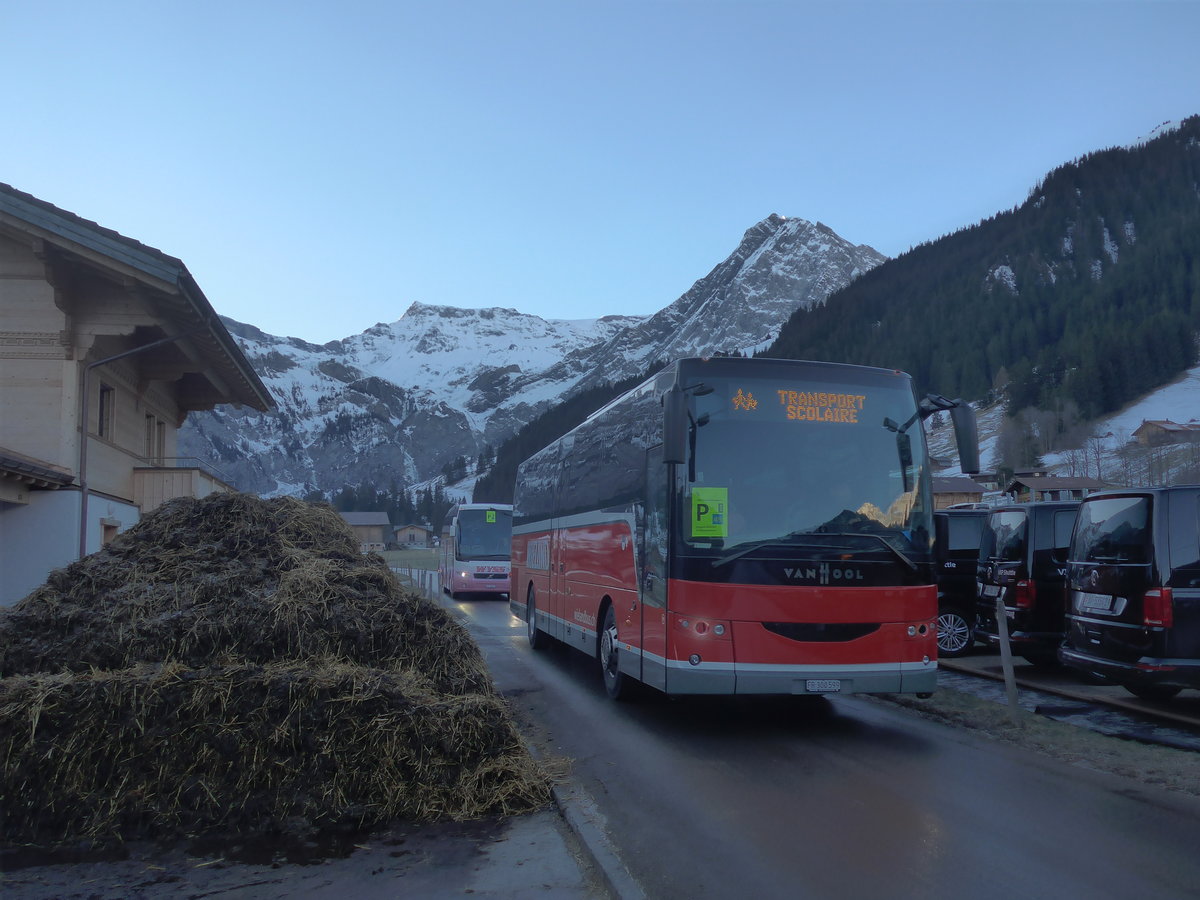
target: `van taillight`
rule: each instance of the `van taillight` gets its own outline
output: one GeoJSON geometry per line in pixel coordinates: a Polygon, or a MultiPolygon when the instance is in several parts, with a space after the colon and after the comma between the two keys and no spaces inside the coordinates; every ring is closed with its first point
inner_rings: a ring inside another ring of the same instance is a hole
{"type": "Polygon", "coordinates": [[[1169,628],[1173,627],[1173,613],[1172,592],[1170,588],[1157,588],[1146,591],[1143,600],[1143,622],[1146,627],[1154,627],[1169,628]]]}
{"type": "Polygon", "coordinates": [[[1036,599],[1036,591],[1034,582],[1031,580],[1021,580],[1016,583],[1014,590],[1014,603],[1015,607],[1023,609],[1033,609],[1036,599]]]}

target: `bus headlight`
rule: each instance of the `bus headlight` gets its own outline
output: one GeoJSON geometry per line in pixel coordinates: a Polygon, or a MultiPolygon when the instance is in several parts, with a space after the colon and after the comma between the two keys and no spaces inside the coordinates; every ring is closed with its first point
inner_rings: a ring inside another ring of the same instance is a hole
{"type": "Polygon", "coordinates": [[[731,640],[731,623],[727,621],[717,621],[699,618],[691,618],[671,615],[671,626],[673,630],[691,633],[689,639],[702,639],[719,638],[725,640],[731,640]]]}

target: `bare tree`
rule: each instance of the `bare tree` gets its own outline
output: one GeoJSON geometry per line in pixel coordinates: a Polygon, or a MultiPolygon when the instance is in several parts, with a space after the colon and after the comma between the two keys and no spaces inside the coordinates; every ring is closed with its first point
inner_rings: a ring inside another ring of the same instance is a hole
{"type": "Polygon", "coordinates": [[[1091,456],[1096,468],[1096,479],[1100,481],[1104,481],[1103,468],[1103,457],[1107,441],[1106,436],[1094,435],[1087,440],[1087,451],[1091,456]]]}
{"type": "Polygon", "coordinates": [[[1067,469],[1068,476],[1073,477],[1087,477],[1090,469],[1088,461],[1088,455],[1086,449],[1082,448],[1074,448],[1067,451],[1064,457],[1067,469]]]}
{"type": "Polygon", "coordinates": [[[1135,473],[1135,449],[1136,445],[1131,442],[1131,436],[1127,429],[1117,429],[1110,434],[1120,474],[1121,484],[1125,486],[1133,486],[1138,482],[1135,473]]]}
{"type": "Polygon", "coordinates": [[[1180,483],[1200,483],[1200,442],[1193,441],[1187,445],[1185,457],[1185,463],[1181,475],[1180,483]]]}

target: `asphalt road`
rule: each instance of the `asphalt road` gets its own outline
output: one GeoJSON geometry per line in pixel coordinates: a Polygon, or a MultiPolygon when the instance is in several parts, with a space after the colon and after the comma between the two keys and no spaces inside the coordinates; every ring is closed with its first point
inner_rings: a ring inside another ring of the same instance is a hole
{"type": "Polygon", "coordinates": [[[877,898],[1196,897],[1200,888],[1200,801],[969,735],[863,697],[669,700],[653,694],[635,703],[613,703],[605,695],[596,663],[558,644],[539,654],[529,650],[523,626],[500,600],[454,603],[486,655],[499,688],[512,698],[519,720],[545,755],[568,758],[574,782],[591,796],[626,867],[650,897],[877,898]]]}

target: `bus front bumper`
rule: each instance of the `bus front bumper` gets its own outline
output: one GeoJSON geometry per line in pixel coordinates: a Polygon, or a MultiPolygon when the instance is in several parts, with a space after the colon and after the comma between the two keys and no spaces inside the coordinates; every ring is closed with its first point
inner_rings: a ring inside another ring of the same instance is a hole
{"type": "Polygon", "coordinates": [[[924,662],[867,664],[855,666],[797,666],[703,663],[694,666],[687,661],[669,661],[666,683],[667,694],[803,695],[844,693],[932,693],[937,687],[937,661],[924,662]]]}

